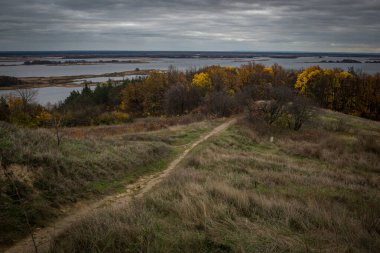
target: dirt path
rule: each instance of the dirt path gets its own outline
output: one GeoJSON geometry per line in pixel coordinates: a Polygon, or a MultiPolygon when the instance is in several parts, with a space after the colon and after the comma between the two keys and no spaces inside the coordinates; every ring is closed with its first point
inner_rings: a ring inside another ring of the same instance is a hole
{"type": "MultiPolygon", "coordinates": [[[[115,207],[122,206],[129,202],[133,198],[137,198],[142,196],[169,175],[191,150],[212,136],[217,134],[223,131],[236,122],[236,119],[230,119],[212,130],[207,134],[201,137],[185,150],[174,160],[173,160],[165,170],[159,173],[142,177],[133,184],[126,186],[126,190],[120,194],[106,197],[99,201],[88,205],[84,205],[79,203],[77,208],[73,209],[75,212],[57,221],[49,227],[38,229],[34,232],[35,241],[37,242],[38,251],[39,253],[48,251],[52,239],[63,232],[76,222],[77,222],[83,218],[92,211],[98,209],[105,207],[115,207]]],[[[29,236],[4,252],[7,253],[24,253],[35,252],[32,240],[29,236]]]]}

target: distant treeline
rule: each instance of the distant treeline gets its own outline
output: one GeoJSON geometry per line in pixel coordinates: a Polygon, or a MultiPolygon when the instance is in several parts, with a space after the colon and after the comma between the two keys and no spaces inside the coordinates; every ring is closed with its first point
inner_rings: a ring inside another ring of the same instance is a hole
{"type": "Polygon", "coordinates": [[[110,108],[127,113],[132,117],[138,117],[168,115],[180,115],[195,112],[225,116],[241,111],[246,106],[254,101],[265,100],[272,100],[276,90],[284,88],[291,90],[299,96],[305,97],[322,107],[353,115],[379,120],[380,88],[380,73],[372,75],[352,70],[348,71],[337,69],[322,69],[318,67],[311,67],[301,72],[293,70],[286,70],[277,64],[267,68],[260,64],[249,63],[238,68],[214,66],[196,70],[179,71],[171,67],[167,73],[153,72],[148,78],[132,81],[126,81],[122,86],[103,88],[102,92],[95,90],[91,96],[89,89],[82,96],[77,93],[73,93],[60,108],[66,108],[74,104],[74,108],[82,108],[87,104],[105,104],[110,108]],[[98,100],[101,92],[103,100],[98,100]],[[95,99],[89,103],[90,98],[95,99]]]}
{"type": "Polygon", "coordinates": [[[0,76],[0,87],[9,87],[22,84],[22,81],[15,77],[7,76],[0,76]]]}
{"type": "Polygon", "coordinates": [[[119,60],[110,60],[106,61],[102,60],[96,61],[76,60],[61,61],[41,60],[32,60],[30,61],[26,61],[22,64],[27,65],[51,65],[70,64],[87,64],[106,63],[133,63],[138,62],[140,61],[130,60],[121,61],[119,60]]]}
{"type": "Polygon", "coordinates": [[[42,60],[32,60],[30,61],[26,61],[25,60],[24,65],[51,65],[68,64],[74,64],[84,63],[88,62],[84,60],[66,61],[60,61],[42,60]]]}
{"type": "Polygon", "coordinates": [[[372,75],[352,70],[346,71],[339,69],[322,69],[318,66],[310,67],[303,71],[287,70],[276,64],[271,67],[266,67],[260,64],[249,63],[238,68],[228,67],[212,66],[196,70],[179,71],[172,66],[167,72],[152,72],[147,78],[134,80],[125,80],[122,85],[115,85],[110,81],[97,87],[93,90],[86,86],[81,92],[75,91],[62,103],[48,109],[37,105],[33,106],[23,101],[19,101],[15,98],[2,99],[0,106],[0,119],[21,124],[31,121],[35,125],[47,125],[57,115],[61,115],[65,124],[69,126],[114,123],[128,121],[136,117],[171,115],[179,115],[193,113],[211,114],[217,116],[226,116],[243,111],[249,107],[253,114],[264,113],[264,118],[271,124],[281,116],[288,126],[299,124],[306,113],[304,109],[312,104],[337,111],[376,120],[380,119],[379,107],[380,101],[380,73],[372,75]],[[266,101],[259,109],[255,108],[257,101],[266,101]],[[26,110],[16,109],[20,106],[26,110]]]}
{"type": "Polygon", "coordinates": [[[323,60],[319,62],[323,63],[362,63],[362,62],[357,60],[351,59],[344,59],[340,61],[338,60],[335,61],[331,60],[323,60]]]}

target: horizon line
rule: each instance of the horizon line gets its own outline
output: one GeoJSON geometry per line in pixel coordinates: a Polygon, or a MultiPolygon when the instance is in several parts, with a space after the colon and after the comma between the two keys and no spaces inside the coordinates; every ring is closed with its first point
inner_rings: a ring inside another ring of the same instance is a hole
{"type": "Polygon", "coordinates": [[[287,53],[285,54],[293,53],[297,54],[301,53],[310,54],[324,54],[322,53],[329,54],[367,54],[380,55],[380,52],[363,52],[357,51],[353,52],[337,51],[293,51],[279,50],[281,51],[275,50],[234,50],[120,50],[98,49],[91,50],[71,49],[67,50],[63,49],[61,50],[0,50],[0,54],[3,53],[16,53],[31,52],[35,53],[52,52],[116,52],[114,53],[121,52],[167,52],[174,53],[179,52],[198,53],[196,52],[203,53],[287,53]]]}

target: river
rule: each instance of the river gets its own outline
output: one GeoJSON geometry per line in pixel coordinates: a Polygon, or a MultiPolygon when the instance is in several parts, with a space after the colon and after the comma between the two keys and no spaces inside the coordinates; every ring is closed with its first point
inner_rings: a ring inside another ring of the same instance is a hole
{"type": "MultiPolygon", "coordinates": [[[[12,66],[5,66],[2,64],[10,64],[5,62],[0,62],[0,75],[20,77],[38,77],[61,76],[88,75],[97,75],[106,73],[128,71],[138,68],[142,70],[147,69],[153,69],[166,70],[171,64],[180,70],[192,68],[199,68],[212,65],[229,66],[237,67],[250,61],[254,61],[262,64],[266,66],[270,66],[277,63],[288,69],[299,69],[306,68],[313,65],[318,65],[324,68],[342,68],[344,71],[351,67],[370,73],[380,72],[380,64],[376,63],[364,63],[370,58],[360,57],[351,57],[349,58],[363,62],[361,63],[319,63],[323,60],[328,61],[340,61],[348,57],[300,57],[291,59],[287,58],[282,59],[265,57],[257,57],[253,58],[216,58],[212,59],[206,58],[163,58],[143,59],[148,62],[136,63],[104,63],[89,65],[23,65],[22,62],[12,66]]],[[[99,58],[96,60],[114,60],[111,58],[99,58]]],[[[115,60],[131,60],[129,59],[122,59],[118,58],[115,60]]],[[[80,60],[78,59],[69,59],[72,60],[80,60]]]]}

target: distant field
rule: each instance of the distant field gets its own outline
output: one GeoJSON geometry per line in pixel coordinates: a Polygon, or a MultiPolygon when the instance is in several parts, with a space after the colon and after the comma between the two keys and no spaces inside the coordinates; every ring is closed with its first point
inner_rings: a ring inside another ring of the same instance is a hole
{"type": "Polygon", "coordinates": [[[380,123],[328,111],[322,111],[319,115],[298,132],[253,123],[243,120],[223,133],[208,140],[191,153],[170,177],[143,197],[120,209],[111,209],[96,213],[70,229],[56,241],[50,252],[380,252],[380,188],[380,155],[380,123]]]}

